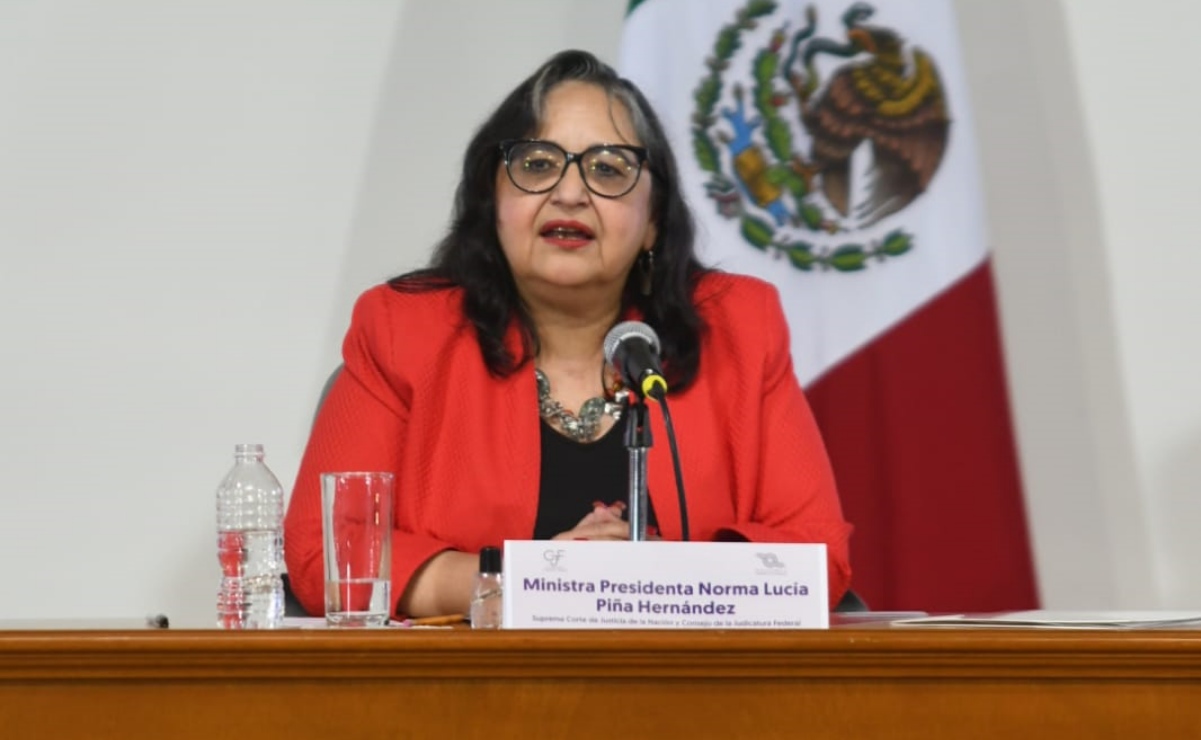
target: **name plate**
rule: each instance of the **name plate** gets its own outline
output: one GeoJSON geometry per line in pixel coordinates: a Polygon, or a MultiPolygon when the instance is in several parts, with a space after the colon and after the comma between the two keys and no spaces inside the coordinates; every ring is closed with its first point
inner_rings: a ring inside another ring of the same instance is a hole
{"type": "Polygon", "coordinates": [[[820,629],[829,627],[826,545],[818,544],[679,542],[505,541],[503,562],[504,582],[503,597],[504,627],[523,629],[685,629],[820,629]]]}

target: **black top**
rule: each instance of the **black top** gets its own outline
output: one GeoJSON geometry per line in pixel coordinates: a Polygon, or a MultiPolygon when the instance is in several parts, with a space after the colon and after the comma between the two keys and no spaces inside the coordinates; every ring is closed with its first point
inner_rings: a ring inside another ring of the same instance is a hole
{"type": "MultiPolygon", "coordinates": [[[[600,438],[590,443],[579,443],[556,431],[545,420],[541,421],[541,470],[539,501],[533,539],[548,539],[572,529],[594,508],[593,503],[598,501],[607,505],[627,500],[629,457],[624,438],[626,415],[600,438]]],[[[652,506],[648,504],[647,521],[649,526],[655,526],[656,521],[652,506]]]]}

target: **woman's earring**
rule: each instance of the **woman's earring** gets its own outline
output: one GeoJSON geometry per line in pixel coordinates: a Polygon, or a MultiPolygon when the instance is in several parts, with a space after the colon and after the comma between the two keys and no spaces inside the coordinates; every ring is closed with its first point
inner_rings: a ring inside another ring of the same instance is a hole
{"type": "Polygon", "coordinates": [[[653,249],[644,251],[639,261],[640,277],[641,279],[640,288],[642,296],[651,296],[653,289],[654,257],[654,251],[653,249]]]}

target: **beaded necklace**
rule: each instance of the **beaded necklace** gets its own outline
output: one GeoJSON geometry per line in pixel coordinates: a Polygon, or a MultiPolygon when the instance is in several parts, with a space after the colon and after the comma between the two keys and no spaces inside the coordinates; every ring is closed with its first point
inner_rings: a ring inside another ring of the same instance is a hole
{"type": "Polygon", "coordinates": [[[587,399],[582,406],[578,415],[566,409],[557,401],[551,397],[550,381],[540,369],[535,369],[538,393],[540,417],[560,430],[569,438],[578,443],[586,443],[595,440],[603,416],[608,416],[619,422],[629,391],[618,382],[606,386],[606,395],[587,399]]]}

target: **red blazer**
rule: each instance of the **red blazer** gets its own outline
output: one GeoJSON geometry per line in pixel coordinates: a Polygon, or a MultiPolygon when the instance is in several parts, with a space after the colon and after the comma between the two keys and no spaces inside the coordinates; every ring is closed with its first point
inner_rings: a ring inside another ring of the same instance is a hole
{"type": "MultiPolygon", "coordinates": [[[[401,294],[382,284],[360,296],[343,346],[344,366],[319,412],[300,467],[285,521],[285,558],[296,595],[310,613],[323,614],[323,573],[319,473],[342,470],[392,471],[397,475],[392,575],[394,608],[417,568],[446,548],[469,552],[510,539],[531,539],[540,495],[540,417],[532,362],[504,380],[492,377],[483,363],[473,327],[463,319],[460,289],[401,294]]],[[[824,445],[793,371],[786,324],[774,286],[752,278],[715,272],[702,279],[695,298],[709,330],[703,337],[699,375],[691,388],[669,396],[687,494],[693,540],[744,538],[752,541],[825,543],[828,547],[830,603],[835,605],[849,585],[848,542],[851,527],[844,521],[824,445]]],[[[648,457],[648,484],[661,535],[667,540],[680,538],[679,510],[670,454],[661,415],[653,407],[649,415],[656,444],[648,457]]],[[[515,328],[511,347],[520,346],[515,328]]]]}

